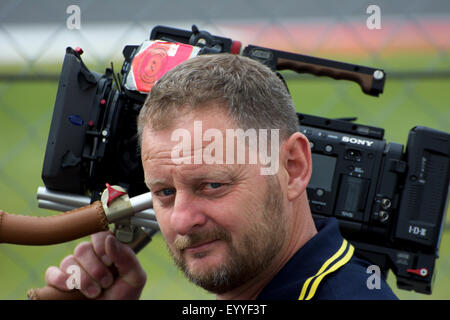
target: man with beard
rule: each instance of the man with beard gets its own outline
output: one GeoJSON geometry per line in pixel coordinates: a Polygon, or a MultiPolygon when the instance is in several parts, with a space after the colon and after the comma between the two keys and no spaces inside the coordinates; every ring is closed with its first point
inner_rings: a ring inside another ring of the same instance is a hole
{"type": "MultiPolygon", "coordinates": [[[[313,221],[306,193],[312,170],[310,145],[306,137],[298,131],[298,122],[293,103],[283,83],[270,69],[255,61],[239,56],[221,54],[193,58],[179,65],[165,74],[153,87],[141,111],[138,121],[142,160],[146,184],[152,192],[154,208],[160,228],[175,263],[192,282],[217,295],[217,299],[393,299],[397,298],[382,278],[380,288],[370,289],[367,284],[369,264],[353,256],[354,249],[340,234],[335,218],[313,221]],[[267,149],[271,149],[270,166],[276,163],[274,172],[267,171],[267,149]],[[250,139],[252,132],[257,134],[257,142],[250,139]],[[276,133],[267,139],[269,130],[276,133]]],[[[145,284],[146,275],[131,249],[121,244],[107,231],[92,236],[92,243],[82,243],[75,249],[74,254],[65,258],[59,267],[50,267],[46,274],[47,284],[67,291],[65,283],[69,276],[65,271],[72,264],[81,266],[81,291],[89,298],[129,299],[138,298],[145,284]],[[113,263],[117,268],[120,275],[114,279],[108,268],[113,263]]]]}

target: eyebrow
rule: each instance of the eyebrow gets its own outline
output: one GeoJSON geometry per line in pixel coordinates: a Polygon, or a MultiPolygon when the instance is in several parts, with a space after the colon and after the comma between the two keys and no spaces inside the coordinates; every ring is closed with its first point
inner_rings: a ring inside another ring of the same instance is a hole
{"type": "Polygon", "coordinates": [[[145,183],[150,190],[151,188],[151,186],[160,185],[168,185],[167,180],[163,179],[155,178],[157,179],[145,180],[145,183]]]}
{"type": "MultiPolygon", "coordinates": [[[[216,168],[219,170],[209,171],[205,171],[197,173],[193,170],[195,172],[189,174],[190,178],[188,179],[195,182],[203,180],[211,180],[223,178],[225,175],[228,179],[237,174],[233,170],[229,170],[222,168],[216,168]]],[[[145,180],[145,183],[150,190],[151,186],[160,185],[170,185],[167,179],[161,178],[157,178],[153,179],[145,180]]]]}

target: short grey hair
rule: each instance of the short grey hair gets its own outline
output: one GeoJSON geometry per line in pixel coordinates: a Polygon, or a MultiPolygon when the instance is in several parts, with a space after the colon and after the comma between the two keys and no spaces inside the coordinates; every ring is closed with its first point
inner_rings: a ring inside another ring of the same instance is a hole
{"type": "Polygon", "coordinates": [[[201,55],[188,60],[173,68],[160,78],[151,90],[140,112],[138,119],[138,127],[139,143],[142,139],[142,133],[146,125],[150,125],[153,130],[161,130],[171,126],[172,122],[187,111],[198,109],[207,106],[211,102],[215,102],[230,118],[236,122],[238,128],[245,130],[250,129],[279,129],[281,140],[285,140],[298,130],[298,120],[292,99],[284,83],[271,69],[259,62],[246,57],[229,54],[215,54],[213,55],[201,55]]]}

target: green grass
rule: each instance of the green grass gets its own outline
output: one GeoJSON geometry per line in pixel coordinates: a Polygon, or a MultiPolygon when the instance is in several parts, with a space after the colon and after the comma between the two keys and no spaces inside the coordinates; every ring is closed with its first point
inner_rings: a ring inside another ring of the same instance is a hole
{"type": "MultiPolygon", "coordinates": [[[[389,73],[384,94],[377,98],[364,95],[356,84],[342,81],[334,81],[327,79],[313,79],[308,76],[300,76],[306,79],[289,77],[288,84],[298,110],[305,113],[328,117],[358,117],[358,123],[381,127],[386,130],[385,137],[387,141],[405,144],[409,130],[416,125],[422,125],[449,132],[450,126],[450,79],[422,80],[389,80],[389,73]]],[[[33,215],[47,215],[55,213],[37,208],[35,193],[38,186],[42,185],[41,173],[45,147],[58,83],[48,82],[2,82],[0,89],[0,209],[10,212],[33,215]]],[[[86,239],[60,245],[43,247],[29,247],[0,244],[0,299],[25,299],[26,291],[32,287],[44,286],[44,272],[49,265],[58,265],[64,256],[72,252],[77,243],[86,239]]],[[[212,295],[190,284],[173,265],[159,233],[153,240],[139,255],[144,267],[148,272],[148,283],[144,290],[142,299],[212,299],[212,295]]],[[[443,236],[440,258],[438,260],[435,286],[433,295],[428,296],[396,289],[394,275],[390,275],[389,282],[398,296],[407,299],[450,299],[450,235],[448,231],[443,236]]],[[[407,70],[407,66],[416,66],[422,59],[415,57],[391,58],[379,57],[373,61],[378,68],[387,65],[393,69],[397,64],[400,69],[407,70]]],[[[33,67],[33,72],[52,72],[60,70],[60,65],[33,67]]],[[[449,70],[447,60],[433,64],[441,69],[449,70]]],[[[21,69],[15,66],[0,69],[4,72],[14,72],[21,69]]]]}

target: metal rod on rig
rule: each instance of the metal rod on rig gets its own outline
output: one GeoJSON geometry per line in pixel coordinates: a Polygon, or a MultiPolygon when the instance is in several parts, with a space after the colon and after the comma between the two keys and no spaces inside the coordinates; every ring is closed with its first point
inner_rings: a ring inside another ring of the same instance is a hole
{"type": "Polygon", "coordinates": [[[72,207],[74,206],[67,205],[57,202],[45,200],[38,200],[38,207],[44,209],[53,210],[63,212],[70,211],[75,209],[78,207],[72,207]]]}
{"type": "Polygon", "coordinates": [[[156,221],[156,217],[155,213],[153,209],[145,209],[147,210],[140,211],[136,213],[135,213],[134,217],[143,219],[156,221]]]}
{"type": "Polygon", "coordinates": [[[130,202],[135,212],[139,212],[147,209],[150,207],[148,206],[151,202],[151,208],[153,208],[152,200],[152,196],[150,192],[149,192],[130,198],[130,202]]]}
{"type": "Polygon", "coordinates": [[[91,201],[90,197],[76,194],[67,193],[56,191],[50,190],[45,187],[39,186],[37,192],[37,200],[44,200],[62,204],[75,208],[82,207],[88,205],[92,202],[91,201]]]}

